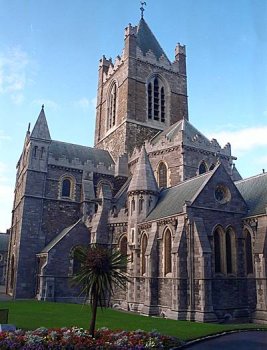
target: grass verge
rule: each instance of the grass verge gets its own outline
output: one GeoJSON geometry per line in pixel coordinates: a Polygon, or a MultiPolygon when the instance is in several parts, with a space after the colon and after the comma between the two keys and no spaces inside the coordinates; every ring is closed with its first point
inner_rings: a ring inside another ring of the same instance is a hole
{"type": "MultiPolygon", "coordinates": [[[[97,328],[104,327],[111,329],[117,329],[132,330],[141,329],[147,331],[155,329],[162,334],[175,336],[186,341],[209,335],[231,330],[242,329],[252,329],[259,328],[267,330],[267,325],[247,324],[220,324],[200,323],[185,321],[178,321],[153,317],[141,316],[137,314],[122,312],[111,309],[99,309],[97,316],[97,328]]],[[[30,329],[35,329],[42,326],[48,328],[70,327],[73,326],[88,328],[91,313],[90,306],[85,305],[58,303],[44,302],[31,301],[10,301],[0,302],[0,308],[9,308],[9,323],[15,324],[17,328],[30,329]]]]}

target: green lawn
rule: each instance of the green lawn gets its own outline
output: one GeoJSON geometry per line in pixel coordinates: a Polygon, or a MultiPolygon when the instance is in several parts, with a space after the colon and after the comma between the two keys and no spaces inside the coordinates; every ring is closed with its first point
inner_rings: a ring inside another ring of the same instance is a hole
{"type": "MultiPolygon", "coordinates": [[[[104,327],[112,329],[118,329],[131,330],[142,329],[148,331],[156,329],[162,334],[177,336],[181,339],[186,340],[197,338],[207,335],[234,329],[263,328],[267,329],[267,325],[263,326],[252,324],[240,324],[224,325],[170,320],[159,318],[142,316],[135,314],[117,311],[110,309],[99,309],[97,317],[97,328],[104,327]]],[[[34,329],[42,326],[50,328],[77,326],[87,328],[89,323],[90,315],[90,306],[71,304],[30,301],[29,301],[10,301],[6,302],[0,302],[0,308],[9,308],[9,323],[14,324],[19,328],[34,329]]]]}

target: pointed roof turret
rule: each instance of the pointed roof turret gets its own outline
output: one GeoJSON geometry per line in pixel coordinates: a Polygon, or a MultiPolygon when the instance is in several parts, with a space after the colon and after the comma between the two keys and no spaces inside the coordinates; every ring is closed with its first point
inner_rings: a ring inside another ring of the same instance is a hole
{"type": "Polygon", "coordinates": [[[31,134],[31,138],[34,138],[46,140],[51,140],[50,134],[46,118],[44,110],[44,105],[42,105],[42,108],[39,115],[37,120],[34,126],[33,130],[31,134]]]}
{"type": "Polygon", "coordinates": [[[159,189],[149,160],[145,147],[143,145],[139,159],[128,189],[128,192],[139,191],[147,191],[155,193],[158,193],[159,189]]]}
{"type": "Polygon", "coordinates": [[[159,43],[147,24],[145,20],[141,17],[137,30],[137,44],[143,53],[144,55],[150,50],[153,52],[157,59],[158,59],[163,55],[168,60],[167,56],[161,47],[159,43]]]}

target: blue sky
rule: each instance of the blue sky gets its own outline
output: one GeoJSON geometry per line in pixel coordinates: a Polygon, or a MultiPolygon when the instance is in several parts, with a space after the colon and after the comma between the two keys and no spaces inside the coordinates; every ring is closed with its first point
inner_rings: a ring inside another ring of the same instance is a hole
{"type": "MultiPolygon", "coordinates": [[[[43,103],[51,133],[53,139],[86,145],[93,146],[96,92],[99,60],[103,54],[114,59],[122,51],[123,45],[124,29],[129,23],[138,24],[140,17],[140,3],[136,0],[102,0],[101,2],[89,0],[0,0],[0,231],[4,231],[10,226],[12,205],[17,161],[21,152],[28,123],[34,124],[43,103]]],[[[242,176],[247,177],[260,173],[267,164],[267,0],[147,0],[145,19],[170,59],[174,60],[174,49],[177,41],[187,46],[187,63],[189,106],[189,119],[202,133],[211,138],[215,137],[223,147],[229,141],[232,146],[232,153],[238,157],[236,165],[242,176]]]]}

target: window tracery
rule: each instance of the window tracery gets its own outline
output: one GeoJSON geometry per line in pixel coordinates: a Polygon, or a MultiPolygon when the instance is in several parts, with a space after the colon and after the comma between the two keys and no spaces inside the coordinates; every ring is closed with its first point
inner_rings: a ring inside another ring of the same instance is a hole
{"type": "Polygon", "coordinates": [[[149,82],[147,86],[148,106],[148,119],[159,121],[163,123],[165,123],[165,113],[166,105],[165,92],[165,88],[160,78],[156,76],[149,81],[149,82]]]}
{"type": "Polygon", "coordinates": [[[157,170],[158,178],[158,186],[161,188],[167,188],[168,186],[168,176],[167,178],[168,172],[167,165],[165,163],[161,162],[158,167],[158,172],[157,170]]]}
{"type": "Polygon", "coordinates": [[[108,130],[112,128],[116,123],[117,105],[117,86],[116,82],[112,82],[114,83],[111,86],[111,87],[108,99],[108,104],[107,117],[108,115],[107,122],[107,128],[108,130]]]}
{"type": "Polygon", "coordinates": [[[165,232],[164,237],[164,275],[168,275],[167,274],[172,272],[172,268],[171,249],[172,245],[171,238],[171,233],[169,229],[168,228],[165,232]]]}

